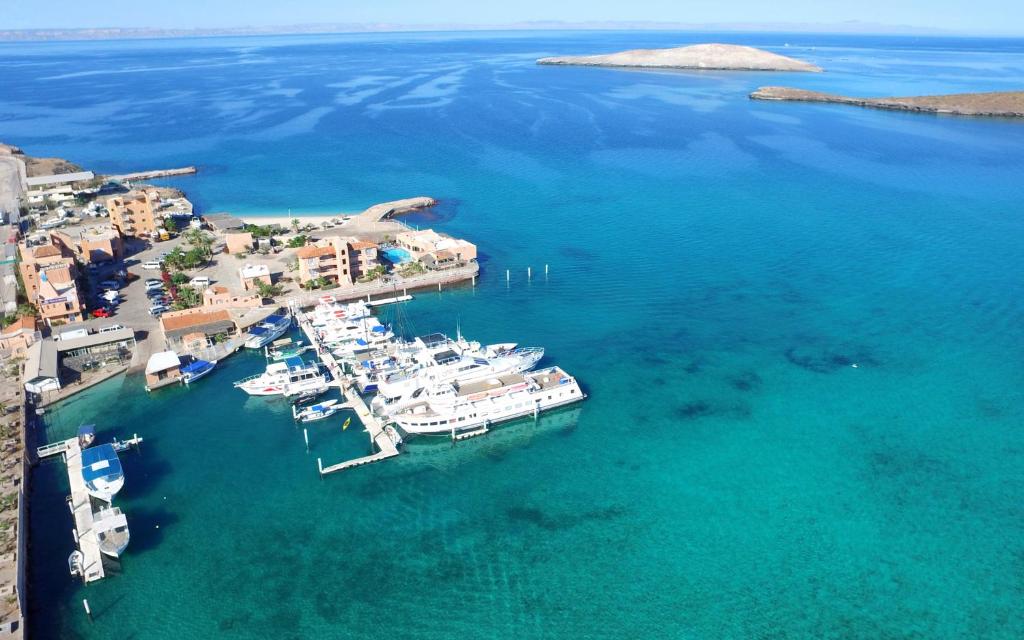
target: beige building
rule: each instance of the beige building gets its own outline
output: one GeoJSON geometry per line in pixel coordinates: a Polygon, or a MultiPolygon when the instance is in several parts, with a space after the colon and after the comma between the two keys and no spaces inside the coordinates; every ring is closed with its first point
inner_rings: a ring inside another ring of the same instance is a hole
{"type": "Polygon", "coordinates": [[[253,250],[253,237],[251,233],[247,232],[231,232],[225,234],[224,239],[225,237],[226,252],[230,254],[246,253],[253,250]]]}
{"type": "Polygon", "coordinates": [[[304,284],[318,278],[325,278],[338,286],[351,286],[361,277],[379,265],[378,246],[371,242],[362,241],[355,238],[347,238],[335,236],[322,239],[316,244],[300,248],[297,252],[300,282],[304,284]]]}
{"type": "Polygon", "coordinates": [[[113,197],[108,199],[106,205],[110,215],[111,224],[125,237],[146,237],[157,230],[157,211],[159,200],[159,195],[155,189],[135,190],[121,196],[113,197]]]}
{"type": "Polygon", "coordinates": [[[124,255],[123,241],[117,229],[111,226],[98,226],[86,228],[80,231],[58,231],[51,233],[51,241],[60,246],[84,264],[117,261],[123,259],[124,255]]]}
{"type": "Polygon", "coordinates": [[[468,262],[477,258],[477,249],[475,245],[465,240],[450,237],[430,229],[415,231],[408,231],[397,234],[396,243],[399,247],[408,251],[413,259],[437,267],[468,262]]]}
{"type": "Polygon", "coordinates": [[[257,283],[262,282],[268,285],[272,284],[271,274],[268,266],[264,264],[259,264],[251,265],[247,264],[239,269],[240,282],[244,291],[255,290],[258,288],[257,283]]]}
{"type": "Polygon", "coordinates": [[[252,308],[262,306],[262,298],[255,294],[240,296],[232,294],[227,287],[220,285],[214,285],[203,291],[203,307],[224,308],[252,308]]]}
{"type": "Polygon", "coordinates": [[[36,318],[32,316],[23,316],[7,327],[0,331],[0,355],[12,357],[25,357],[30,346],[41,339],[41,334],[36,328],[36,318]]]}
{"type": "Polygon", "coordinates": [[[18,246],[21,260],[18,266],[28,301],[38,310],[43,321],[49,326],[84,320],[85,307],[79,296],[76,284],[77,271],[74,258],[59,245],[53,244],[31,247],[23,242],[18,246]]]}

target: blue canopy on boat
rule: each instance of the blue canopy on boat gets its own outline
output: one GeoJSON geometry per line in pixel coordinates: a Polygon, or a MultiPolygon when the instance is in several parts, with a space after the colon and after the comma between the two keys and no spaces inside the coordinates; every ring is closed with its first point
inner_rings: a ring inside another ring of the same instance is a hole
{"type": "Polygon", "coordinates": [[[84,424],[79,426],[78,431],[78,435],[80,439],[83,436],[95,436],[95,424],[84,424]]]}
{"type": "Polygon", "coordinates": [[[273,324],[275,325],[286,319],[286,316],[280,315],[271,315],[264,319],[265,323],[273,324]]]}
{"type": "Polygon", "coordinates": [[[103,444],[85,449],[81,453],[82,463],[82,476],[87,485],[91,485],[99,478],[116,478],[124,474],[116,452],[111,444],[103,444]]]}
{"type": "Polygon", "coordinates": [[[257,326],[249,329],[249,333],[254,336],[259,336],[264,334],[268,332],[267,328],[261,326],[257,326]]]}
{"type": "Polygon", "coordinates": [[[204,371],[213,366],[210,362],[198,359],[179,369],[182,373],[196,373],[204,371]]]}
{"type": "Polygon", "coordinates": [[[387,331],[386,327],[382,325],[377,325],[372,328],[371,331],[377,333],[383,333],[387,331]]]}
{"type": "Polygon", "coordinates": [[[356,344],[362,346],[366,346],[368,343],[364,340],[360,338],[356,340],[356,344]]]}
{"type": "Polygon", "coordinates": [[[301,357],[297,356],[290,356],[285,359],[285,362],[288,368],[300,368],[304,366],[304,362],[301,357]]]}

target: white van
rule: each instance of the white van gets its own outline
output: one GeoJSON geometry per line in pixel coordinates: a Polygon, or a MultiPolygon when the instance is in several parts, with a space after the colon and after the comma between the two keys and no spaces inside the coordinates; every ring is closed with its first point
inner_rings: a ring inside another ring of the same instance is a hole
{"type": "Polygon", "coordinates": [[[161,262],[153,260],[155,261],[148,261],[142,264],[141,267],[148,270],[157,270],[161,269],[161,262]]]}
{"type": "Polygon", "coordinates": [[[210,281],[209,277],[203,276],[198,276],[190,279],[189,285],[194,288],[204,289],[210,286],[210,281]]]}
{"type": "Polygon", "coordinates": [[[98,329],[98,333],[103,334],[101,333],[106,333],[120,330],[125,328],[124,326],[117,324],[108,326],[98,329]]]}

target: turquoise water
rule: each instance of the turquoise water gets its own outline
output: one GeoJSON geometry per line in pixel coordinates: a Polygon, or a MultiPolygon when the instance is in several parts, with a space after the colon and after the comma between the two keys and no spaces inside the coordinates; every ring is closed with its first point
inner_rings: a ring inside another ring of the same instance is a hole
{"type": "Polygon", "coordinates": [[[95,420],[107,437],[144,436],[142,453],[126,456],[123,501],[134,535],[121,575],[85,589],[65,572],[71,545],[62,468],[45,464],[33,474],[31,626],[37,637],[127,638],[288,637],[1018,638],[1024,635],[1024,431],[1024,252],[1024,122],[922,116],[816,105],[751,102],[745,95],[759,85],[786,84],[865,96],[1019,88],[1024,80],[1024,41],[866,38],[802,35],[743,36],[743,42],[814,60],[830,71],[816,75],[639,72],[534,66],[536,56],[736,39],[738,35],[546,33],[256,38],[0,46],[0,137],[38,155],[64,155],[102,172],[198,163],[199,175],[177,181],[206,212],[350,211],[399,196],[434,195],[442,205],[411,220],[475,240],[482,253],[479,286],[419,294],[406,308],[414,333],[460,328],[475,339],[536,345],[581,379],[591,397],[584,405],[460,444],[420,441],[396,460],[319,481],[314,464],[366,452],[365,434],[332,421],[311,426],[309,454],[284,405],[244,397],[228,385],[263,365],[253,353],[234,356],[194,387],[146,395],[138,379],[116,380],[66,403],[46,419],[49,440],[95,420]],[[85,596],[97,615],[91,625],[80,610],[85,596]]]}
{"type": "Polygon", "coordinates": [[[411,260],[411,255],[404,249],[396,247],[391,247],[381,251],[386,259],[393,264],[400,264],[411,260]]]}

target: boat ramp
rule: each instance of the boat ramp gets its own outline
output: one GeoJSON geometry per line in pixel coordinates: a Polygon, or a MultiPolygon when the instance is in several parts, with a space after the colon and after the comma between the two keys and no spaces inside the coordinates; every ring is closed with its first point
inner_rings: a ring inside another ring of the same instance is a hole
{"type": "MultiPolygon", "coordinates": [[[[82,471],[82,444],[78,436],[39,447],[36,453],[39,459],[62,455],[66,464],[71,494],[66,499],[74,520],[73,534],[79,554],[75,565],[70,567],[74,573],[80,575],[86,584],[103,579],[106,574],[104,569],[98,534],[93,525],[99,510],[94,511],[93,501],[86,489],[82,471]]],[[[122,451],[141,445],[142,439],[136,435],[132,439],[124,441],[115,441],[113,445],[115,450],[122,451]]],[[[105,502],[99,509],[109,507],[105,502]]]]}

